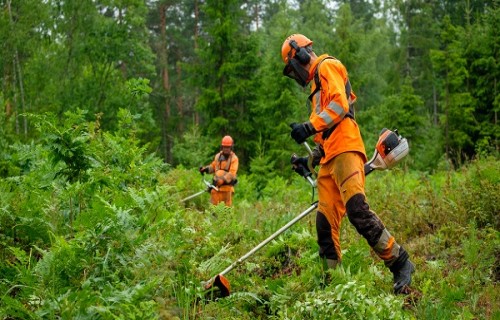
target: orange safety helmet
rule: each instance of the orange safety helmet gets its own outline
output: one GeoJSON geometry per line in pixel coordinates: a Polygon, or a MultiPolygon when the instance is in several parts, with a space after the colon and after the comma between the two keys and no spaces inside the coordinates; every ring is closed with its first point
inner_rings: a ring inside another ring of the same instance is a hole
{"type": "Polygon", "coordinates": [[[283,60],[285,64],[288,64],[289,57],[294,57],[296,53],[294,48],[293,48],[290,43],[293,39],[296,42],[297,46],[301,48],[312,45],[314,43],[310,39],[305,36],[301,34],[293,34],[288,37],[285,40],[282,45],[281,53],[282,57],[282,61],[283,60]]]}
{"type": "Polygon", "coordinates": [[[227,135],[223,137],[221,142],[221,146],[225,147],[223,146],[233,147],[234,142],[231,136],[227,135]]]}

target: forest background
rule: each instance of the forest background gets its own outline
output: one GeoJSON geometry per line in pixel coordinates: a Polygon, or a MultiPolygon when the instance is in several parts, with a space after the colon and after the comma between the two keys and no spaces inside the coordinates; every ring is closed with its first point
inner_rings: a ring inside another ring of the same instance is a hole
{"type": "MultiPolygon", "coordinates": [[[[281,44],[291,33],[303,33],[314,41],[314,49],[318,54],[327,53],[338,58],[347,66],[353,87],[359,98],[356,105],[357,117],[369,153],[383,127],[396,128],[410,141],[412,151],[408,165],[414,169],[432,171],[448,160],[455,166],[478,155],[499,153],[499,36],[498,1],[201,1],[44,1],[28,0],[24,1],[2,1],[0,62],[1,78],[0,96],[3,150],[12,143],[30,141],[37,137],[33,122],[24,114],[52,112],[62,121],[65,111],[86,110],[88,120],[100,114],[100,127],[112,130],[117,128],[117,114],[121,107],[140,117],[137,135],[145,145],[172,165],[197,166],[209,159],[217,151],[221,137],[228,133],[235,139],[242,172],[272,175],[278,172],[289,173],[289,153],[296,147],[289,137],[288,123],[306,120],[310,112],[304,104],[309,93],[282,75],[281,44]]],[[[1,171],[5,174],[7,153],[0,154],[1,171]]]]}
{"type": "MultiPolygon", "coordinates": [[[[200,304],[191,275],[206,276],[215,269],[192,270],[188,265],[217,255],[221,267],[226,243],[242,241],[235,235],[219,234],[222,239],[205,244],[206,250],[192,248],[181,235],[195,222],[186,217],[172,226],[168,220],[183,210],[169,202],[199,190],[200,181],[193,170],[209,162],[219,149],[221,137],[231,134],[240,163],[236,208],[249,226],[263,224],[249,207],[271,214],[280,213],[280,219],[262,228],[269,233],[290,215],[303,209],[295,200],[309,200],[306,192],[293,194],[301,183],[290,168],[291,153],[306,153],[290,137],[289,123],[308,120],[309,111],[305,103],[309,92],[282,75],[281,46],[288,34],[301,33],[312,39],[315,52],[332,54],[346,65],[357,99],[356,112],[369,157],[382,128],[396,129],[409,140],[411,151],[395,175],[405,181],[404,186],[382,174],[368,182],[380,194],[372,200],[383,207],[395,206],[378,197],[394,197],[394,187],[401,187],[399,197],[409,200],[401,212],[411,212],[414,218],[395,218],[404,239],[440,234],[432,242],[459,250],[466,238],[470,255],[456,267],[482,271],[471,274],[472,282],[487,289],[469,295],[461,283],[451,299],[459,304],[437,304],[433,297],[417,307],[416,315],[447,318],[452,316],[488,318],[498,314],[498,273],[498,236],[499,153],[500,1],[392,0],[379,1],[181,0],[96,0],[92,1],[36,0],[0,0],[0,224],[2,271],[0,316],[8,319],[87,314],[110,318],[146,312],[153,304],[136,297],[153,296],[153,280],[138,281],[129,301],[102,283],[125,281],[134,271],[117,268],[111,273],[110,261],[115,245],[100,243],[104,233],[111,238],[127,237],[113,228],[126,227],[143,234],[119,249],[121,254],[134,251],[156,232],[160,220],[170,228],[170,245],[179,250],[191,248],[194,256],[164,251],[163,262],[175,257],[181,263],[167,266],[183,276],[182,280],[159,281],[175,295],[163,294],[162,308],[187,317],[198,317],[200,304]],[[85,296],[89,270],[99,273],[90,287],[106,302],[98,308],[93,300],[75,310],[70,305],[85,296]],[[486,257],[473,268],[475,244],[483,242],[486,257]],[[444,216],[458,218],[451,230],[444,216]],[[418,231],[405,230],[404,222],[420,227],[418,231]],[[112,299],[120,300],[120,309],[113,307],[112,299]],[[53,291],[41,293],[48,282],[53,291]],[[473,307],[460,310],[464,300],[473,307]],[[166,201],[171,204],[160,210],[158,204],[166,201]],[[385,192],[381,182],[393,185],[385,192]],[[434,217],[423,211],[431,206],[434,217]],[[83,263],[86,253],[94,258],[83,263]],[[58,271],[62,260],[69,264],[58,271]],[[86,284],[75,290],[79,280],[86,284]]],[[[307,304],[291,307],[268,292],[256,300],[259,306],[249,318],[265,312],[284,318],[287,312],[308,313],[307,304]]],[[[262,239],[251,230],[241,230],[234,212],[196,202],[191,210],[229,216],[225,230],[239,230],[250,246],[262,239]]],[[[212,222],[193,228],[208,237],[212,222]]],[[[315,246],[300,238],[296,242],[315,253],[315,246]]],[[[235,258],[249,247],[243,247],[233,252],[235,258]]],[[[282,245],[288,248],[298,246],[287,240],[282,245]]]]}

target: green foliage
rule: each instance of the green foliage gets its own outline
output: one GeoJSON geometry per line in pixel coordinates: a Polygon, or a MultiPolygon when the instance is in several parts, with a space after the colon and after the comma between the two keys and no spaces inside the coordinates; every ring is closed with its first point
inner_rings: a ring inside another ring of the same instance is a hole
{"type": "Polygon", "coordinates": [[[254,129],[250,111],[256,97],[255,93],[258,86],[255,76],[259,63],[257,51],[258,42],[255,36],[245,32],[245,13],[237,0],[225,0],[223,1],[206,1],[203,5],[203,9],[206,15],[206,29],[208,33],[207,37],[200,38],[200,49],[196,52],[199,63],[191,67],[191,72],[196,77],[197,87],[201,90],[196,105],[196,109],[201,112],[205,122],[203,133],[221,137],[226,134],[231,134],[239,148],[239,156],[245,164],[247,161],[250,148],[247,141],[253,139],[254,129]]]}
{"type": "MultiPolygon", "coordinates": [[[[15,137],[10,135],[6,129],[7,129],[9,121],[5,118],[3,114],[0,114],[0,123],[2,124],[0,127],[0,177],[5,177],[9,176],[14,175],[20,170],[16,163],[15,159],[12,158],[14,153],[9,151],[10,147],[14,144],[13,141],[15,141],[15,137]]],[[[0,105],[3,104],[3,101],[0,94],[0,105]]]]}
{"type": "Polygon", "coordinates": [[[140,78],[138,79],[131,79],[126,82],[127,87],[129,91],[134,97],[141,98],[147,97],[152,91],[152,89],[149,85],[150,81],[147,79],[140,78]]]}
{"type": "Polygon", "coordinates": [[[427,169],[430,170],[435,169],[438,160],[441,154],[440,132],[434,127],[428,125],[429,122],[423,107],[423,102],[421,98],[415,94],[413,88],[408,84],[404,84],[401,88],[401,92],[387,97],[383,104],[366,112],[361,113],[359,117],[360,123],[367,123],[367,126],[361,128],[365,137],[365,146],[368,152],[376,145],[381,128],[398,129],[398,132],[408,140],[410,145],[410,153],[406,163],[410,162],[412,168],[423,170],[427,169]]]}
{"type": "Polygon", "coordinates": [[[67,117],[61,129],[57,128],[55,124],[56,122],[54,117],[50,115],[46,117],[40,117],[38,122],[35,123],[38,130],[45,135],[47,149],[48,149],[52,165],[56,168],[61,164],[64,166],[56,172],[56,176],[61,175],[71,183],[85,180],[85,174],[87,170],[91,168],[91,159],[88,142],[90,138],[90,134],[84,122],[84,116],[87,111],[78,110],[75,114],[68,112],[65,114],[67,117]]]}
{"type": "Polygon", "coordinates": [[[304,297],[304,301],[296,301],[294,305],[287,311],[279,314],[291,319],[302,319],[306,318],[313,319],[329,319],[332,314],[341,319],[409,319],[401,308],[402,302],[395,297],[390,295],[375,296],[369,289],[355,281],[351,281],[347,283],[336,285],[331,291],[319,292],[312,292],[304,297]]]}
{"type": "Polygon", "coordinates": [[[263,190],[269,185],[273,185],[273,190],[277,190],[276,183],[276,174],[273,169],[275,165],[274,161],[261,150],[259,150],[257,157],[252,159],[250,165],[250,169],[251,173],[250,178],[255,184],[256,189],[257,193],[257,198],[263,197],[263,190]]]}
{"type": "Polygon", "coordinates": [[[461,92],[469,76],[466,66],[467,62],[464,56],[463,42],[464,32],[462,28],[451,25],[448,15],[444,20],[440,36],[444,47],[440,50],[431,50],[431,59],[435,70],[443,76],[440,85],[440,98],[444,112],[443,116],[445,144],[448,156],[450,156],[455,163],[461,163],[464,158],[470,157],[473,153],[473,136],[476,130],[474,115],[477,103],[474,98],[469,92],[461,92]]]}
{"type": "Polygon", "coordinates": [[[216,145],[206,136],[202,134],[198,126],[192,126],[190,130],[185,132],[181,139],[176,139],[172,151],[175,164],[176,163],[182,164],[182,166],[189,168],[198,168],[207,165],[212,162],[215,155],[221,142],[218,140],[216,145]]]}
{"type": "Polygon", "coordinates": [[[499,8],[498,1],[487,10],[482,22],[471,25],[467,32],[467,44],[466,57],[469,62],[469,81],[470,93],[477,101],[476,107],[474,111],[474,118],[477,124],[480,128],[475,142],[477,155],[498,154],[499,128],[498,123],[494,116],[499,112],[500,102],[499,96],[495,89],[494,83],[498,79],[500,70],[498,56],[495,52],[499,42],[498,37],[495,36],[500,22],[498,16],[499,8]]]}

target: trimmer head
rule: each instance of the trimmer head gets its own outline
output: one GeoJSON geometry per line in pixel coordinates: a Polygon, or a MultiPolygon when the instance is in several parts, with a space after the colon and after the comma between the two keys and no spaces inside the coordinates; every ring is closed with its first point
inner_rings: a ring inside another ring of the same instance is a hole
{"type": "Polygon", "coordinates": [[[205,289],[208,290],[214,287],[215,285],[220,291],[221,298],[222,297],[226,297],[230,295],[230,284],[228,279],[221,274],[219,274],[212,280],[214,281],[210,281],[205,285],[205,289]]]}

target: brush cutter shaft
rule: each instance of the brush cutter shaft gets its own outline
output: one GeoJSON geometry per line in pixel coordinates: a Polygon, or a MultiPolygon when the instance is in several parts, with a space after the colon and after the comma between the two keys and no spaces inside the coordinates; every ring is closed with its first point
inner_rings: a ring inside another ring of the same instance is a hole
{"type": "Polygon", "coordinates": [[[206,192],[207,192],[207,190],[203,190],[199,192],[185,198],[180,201],[183,202],[184,202],[194,198],[206,192]]]}
{"type": "Polygon", "coordinates": [[[207,187],[207,189],[205,189],[187,197],[181,200],[181,202],[184,202],[194,198],[206,192],[210,192],[211,189],[213,189],[217,191],[219,191],[219,188],[218,188],[203,178],[203,182],[207,187]]]}
{"type": "Polygon", "coordinates": [[[233,263],[218,275],[224,275],[230,271],[239,264],[241,263],[264,246],[289,228],[301,219],[317,208],[318,204],[316,201],[311,207],[304,211],[277,231],[259,244],[243,256],[233,263]]]}
{"type": "Polygon", "coordinates": [[[306,177],[306,178],[311,185],[312,187],[316,187],[316,181],[314,180],[309,176],[306,177]]]}
{"type": "Polygon", "coordinates": [[[303,144],[308,152],[308,153],[311,157],[313,156],[313,152],[312,150],[306,141],[304,141],[303,144]]]}
{"type": "Polygon", "coordinates": [[[364,164],[364,168],[365,176],[366,176],[375,170],[375,168],[371,166],[371,162],[368,162],[364,164]]]}
{"type": "MultiPolygon", "coordinates": [[[[317,173],[311,163],[313,156],[313,152],[312,150],[306,141],[305,141],[301,144],[303,144],[307,151],[309,155],[308,165],[309,169],[314,176],[316,177],[317,175],[317,173]]],[[[306,178],[313,188],[316,187],[316,181],[309,176],[306,178]]]]}

